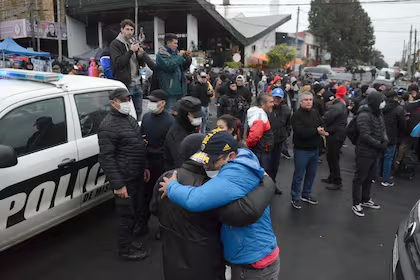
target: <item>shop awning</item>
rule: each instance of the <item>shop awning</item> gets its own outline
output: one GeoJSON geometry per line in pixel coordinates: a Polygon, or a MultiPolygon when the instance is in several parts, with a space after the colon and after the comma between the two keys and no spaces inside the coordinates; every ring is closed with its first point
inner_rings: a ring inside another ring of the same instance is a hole
{"type": "Polygon", "coordinates": [[[50,57],[50,53],[48,52],[38,52],[31,50],[29,50],[23,47],[18,44],[10,37],[9,37],[4,40],[4,41],[0,43],[0,53],[7,54],[14,54],[23,56],[36,57],[50,57]]]}

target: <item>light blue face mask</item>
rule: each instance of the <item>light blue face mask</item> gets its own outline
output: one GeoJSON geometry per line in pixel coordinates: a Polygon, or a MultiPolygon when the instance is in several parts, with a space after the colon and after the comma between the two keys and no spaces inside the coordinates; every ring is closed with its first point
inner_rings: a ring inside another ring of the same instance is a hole
{"type": "Polygon", "coordinates": [[[206,173],[209,178],[213,178],[217,176],[219,172],[219,170],[211,171],[207,171],[206,169],[206,173]]]}

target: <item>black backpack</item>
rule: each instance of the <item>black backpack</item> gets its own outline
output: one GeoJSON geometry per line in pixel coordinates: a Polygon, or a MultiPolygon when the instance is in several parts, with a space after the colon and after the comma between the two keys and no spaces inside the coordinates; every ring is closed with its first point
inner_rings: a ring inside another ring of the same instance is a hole
{"type": "Polygon", "coordinates": [[[357,115],[355,115],[349,123],[346,128],[346,135],[353,145],[357,145],[358,140],[359,136],[359,131],[357,125],[357,115]]]}

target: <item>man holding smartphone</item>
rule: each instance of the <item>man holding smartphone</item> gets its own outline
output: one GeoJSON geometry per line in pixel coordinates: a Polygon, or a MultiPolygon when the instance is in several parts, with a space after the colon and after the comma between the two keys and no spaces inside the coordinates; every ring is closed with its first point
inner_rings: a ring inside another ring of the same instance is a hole
{"type": "Polygon", "coordinates": [[[115,80],[119,80],[126,85],[133,99],[138,119],[140,120],[142,113],[143,95],[141,74],[139,72],[140,66],[144,66],[148,59],[147,55],[141,46],[139,41],[134,39],[134,34],[135,26],[134,22],[128,19],[124,19],[120,24],[121,30],[120,34],[110,43],[110,52],[112,72],[115,80]]]}

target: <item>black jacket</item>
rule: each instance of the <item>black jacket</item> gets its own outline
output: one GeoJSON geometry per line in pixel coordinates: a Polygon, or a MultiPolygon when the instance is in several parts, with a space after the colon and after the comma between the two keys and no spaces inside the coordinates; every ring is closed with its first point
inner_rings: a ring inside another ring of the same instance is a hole
{"type": "Polygon", "coordinates": [[[404,135],[406,130],[406,126],[405,113],[404,108],[396,101],[392,99],[386,99],[386,106],[383,110],[383,116],[385,124],[387,134],[389,142],[389,145],[395,145],[399,143],[400,137],[404,135]]]}
{"type": "Polygon", "coordinates": [[[186,112],[179,110],[174,122],[168,132],[165,138],[164,144],[165,154],[165,169],[169,170],[181,167],[182,164],[182,160],[180,156],[180,150],[179,150],[181,142],[183,141],[185,137],[195,132],[198,132],[198,127],[192,126],[188,119],[186,112]]]}
{"type": "MultiPolygon", "coordinates": [[[[131,80],[130,60],[133,54],[133,50],[127,50],[126,46],[122,42],[115,38],[110,45],[111,65],[114,79],[120,81],[129,87],[132,79],[131,80]]],[[[144,66],[144,61],[143,57],[148,55],[144,53],[142,57],[139,57],[136,52],[136,56],[140,66],[144,66]]]]}
{"type": "Polygon", "coordinates": [[[253,103],[252,102],[252,96],[250,91],[248,87],[242,86],[238,86],[237,89],[238,94],[244,98],[248,103],[249,104],[253,103]]]}
{"type": "Polygon", "coordinates": [[[359,110],[360,107],[362,102],[366,97],[364,95],[360,94],[352,98],[351,101],[350,105],[352,106],[351,112],[356,115],[359,110]]]}
{"type": "Polygon", "coordinates": [[[420,121],[420,99],[419,99],[405,105],[405,111],[408,113],[409,117],[408,121],[407,122],[407,135],[410,135],[413,129],[420,121]]]}
{"type": "Polygon", "coordinates": [[[98,131],[99,146],[100,150],[98,160],[106,176],[110,183],[111,189],[116,190],[120,189],[130,181],[135,180],[143,176],[143,172],[146,167],[147,162],[146,155],[146,149],[137,120],[130,115],[120,114],[117,110],[113,109],[102,122],[98,131]]]}
{"type": "Polygon", "coordinates": [[[268,115],[271,127],[274,137],[274,143],[281,143],[285,141],[289,137],[291,133],[291,110],[286,104],[282,104],[278,107],[273,107],[273,111],[270,113],[268,115]]]}
{"type": "Polygon", "coordinates": [[[148,143],[147,148],[148,159],[163,160],[165,152],[164,146],[164,142],[167,134],[170,128],[174,124],[174,119],[172,115],[165,111],[161,112],[163,113],[158,114],[154,114],[150,112],[147,113],[143,116],[141,126],[141,134],[146,136],[144,136],[148,143]]]}
{"type": "Polygon", "coordinates": [[[210,100],[211,95],[208,95],[208,85],[209,84],[205,83],[204,84],[198,81],[194,81],[190,86],[190,95],[197,98],[201,101],[202,107],[208,107],[210,100]]]}
{"type": "Polygon", "coordinates": [[[384,150],[382,146],[383,142],[388,142],[385,125],[382,113],[379,108],[379,104],[381,103],[384,98],[381,93],[372,93],[367,97],[368,105],[366,106],[362,106],[359,110],[357,117],[357,126],[359,133],[358,142],[356,146],[356,156],[377,158],[384,150]]]}
{"type": "Polygon", "coordinates": [[[291,121],[293,130],[293,138],[294,148],[302,150],[306,150],[311,151],[318,149],[320,145],[321,138],[318,132],[317,128],[323,124],[320,116],[318,112],[313,109],[307,110],[300,108],[293,114],[291,121]]]}
{"type": "Polygon", "coordinates": [[[346,131],[348,112],[346,105],[338,99],[335,99],[332,105],[327,106],[327,110],[323,118],[325,130],[328,132],[331,137],[336,137],[337,139],[344,140],[346,137],[346,131]]]}
{"type": "MultiPolygon", "coordinates": [[[[234,226],[243,226],[255,223],[262,215],[274,194],[275,186],[271,178],[265,176],[261,185],[244,197],[223,207],[209,211],[197,213],[190,212],[172,202],[167,198],[161,199],[159,189],[164,177],[172,176],[172,170],[162,175],[155,185],[153,198],[150,205],[151,212],[158,217],[162,233],[164,280],[197,280],[224,280],[225,265],[220,234],[221,224],[225,223],[234,226]]],[[[203,168],[192,161],[185,161],[178,170],[177,178],[179,182],[186,185],[199,186],[205,183],[208,179],[203,168]]]]}
{"type": "Polygon", "coordinates": [[[325,107],[325,103],[323,97],[316,94],[315,94],[313,98],[313,109],[317,110],[318,112],[321,117],[324,116],[326,108],[325,107]]]}

